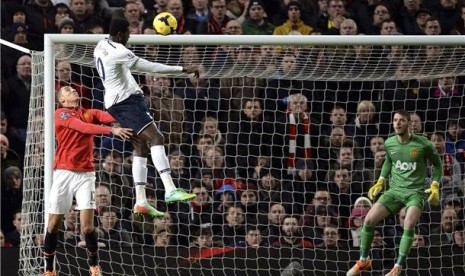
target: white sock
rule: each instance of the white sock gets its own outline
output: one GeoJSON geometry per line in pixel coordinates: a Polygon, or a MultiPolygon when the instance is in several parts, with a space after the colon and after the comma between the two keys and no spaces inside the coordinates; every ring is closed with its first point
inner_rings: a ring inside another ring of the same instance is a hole
{"type": "Polygon", "coordinates": [[[165,193],[168,194],[175,190],[176,188],[173,181],[171,176],[169,163],[168,159],[166,155],[164,146],[160,145],[150,147],[153,162],[155,167],[159,173],[161,179],[165,189],[165,193]]]}
{"type": "Polygon", "coordinates": [[[147,202],[146,199],[146,193],[145,189],[147,180],[147,158],[136,156],[133,157],[132,168],[133,180],[135,184],[136,198],[136,204],[143,204],[147,202]]]}

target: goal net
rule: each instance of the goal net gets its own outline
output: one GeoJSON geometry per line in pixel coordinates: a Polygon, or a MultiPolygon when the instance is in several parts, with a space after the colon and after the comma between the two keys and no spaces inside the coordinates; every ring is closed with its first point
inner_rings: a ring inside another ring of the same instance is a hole
{"type": "MultiPolygon", "coordinates": [[[[379,37],[371,36],[166,36],[137,35],[131,37],[128,47],[137,55],[148,60],[174,65],[200,65],[201,77],[197,80],[185,75],[166,76],[133,72],[145,94],[151,113],[164,137],[173,177],[177,186],[194,192],[197,196],[193,203],[165,204],[163,186],[150,160],[147,196],[158,209],[168,213],[164,219],[137,218],[131,215],[134,202],[131,168],[131,144],[111,136],[100,136],[95,139],[95,158],[97,182],[95,224],[98,229],[102,275],[343,275],[359,255],[361,223],[371,203],[365,199],[368,189],[377,178],[385,155],[383,143],[392,132],[392,111],[405,109],[413,113],[411,131],[434,140],[434,144],[444,157],[444,174],[440,206],[426,206],[415,233],[414,243],[406,264],[406,275],[464,275],[463,209],[464,127],[465,40],[459,36],[430,37],[392,36],[379,37]]],[[[45,208],[51,181],[54,146],[53,115],[56,89],[70,82],[81,94],[83,106],[103,109],[103,88],[92,57],[94,47],[105,35],[45,35],[45,52],[33,54],[33,77],[25,165],[23,213],[20,256],[20,275],[40,275],[43,269],[41,238],[44,232],[45,208]]],[[[56,267],[61,275],[88,275],[85,248],[80,240],[78,212],[71,209],[60,231],[56,267]]],[[[401,211],[382,222],[376,229],[372,252],[374,274],[380,275],[393,266],[398,251],[405,211],[401,211]]]]}

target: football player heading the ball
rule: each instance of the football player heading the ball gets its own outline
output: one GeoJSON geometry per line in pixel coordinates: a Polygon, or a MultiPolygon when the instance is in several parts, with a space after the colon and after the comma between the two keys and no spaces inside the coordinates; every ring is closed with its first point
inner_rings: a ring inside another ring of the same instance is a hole
{"type": "Polygon", "coordinates": [[[146,200],[145,186],[147,181],[147,158],[150,154],[164,186],[165,192],[165,202],[170,203],[191,200],[196,196],[174,186],[168,161],[163,143],[164,139],[150,115],[145,101],[143,92],[131,74],[131,69],[135,69],[141,72],[162,73],[193,73],[197,78],[199,74],[198,66],[194,65],[186,67],[178,66],[170,66],[145,60],[137,56],[131,51],[125,47],[130,35],[129,24],[125,18],[114,18],[110,24],[110,37],[99,42],[94,51],[94,60],[105,89],[104,100],[105,107],[112,116],[124,127],[130,128],[135,132],[131,141],[134,149],[133,154],[132,171],[136,192],[136,202],[134,208],[134,214],[147,215],[154,217],[162,217],[164,213],[156,210],[146,200]]]}
{"type": "Polygon", "coordinates": [[[153,27],[157,33],[158,34],[163,35],[167,35],[175,33],[177,28],[177,20],[171,13],[167,12],[164,12],[160,13],[154,18],[153,23],[153,27]]]}

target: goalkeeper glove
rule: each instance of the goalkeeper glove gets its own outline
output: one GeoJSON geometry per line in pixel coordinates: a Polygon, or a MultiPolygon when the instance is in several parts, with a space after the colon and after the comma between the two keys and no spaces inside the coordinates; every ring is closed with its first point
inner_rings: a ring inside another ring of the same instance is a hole
{"type": "Polygon", "coordinates": [[[429,194],[428,201],[428,203],[434,206],[435,206],[439,205],[440,201],[440,197],[439,184],[437,181],[433,181],[430,186],[430,188],[425,190],[426,191],[424,192],[429,194]]]}
{"type": "Polygon", "coordinates": [[[384,185],[384,178],[382,177],[380,177],[374,185],[369,189],[368,193],[368,197],[373,201],[382,190],[384,185]]]}

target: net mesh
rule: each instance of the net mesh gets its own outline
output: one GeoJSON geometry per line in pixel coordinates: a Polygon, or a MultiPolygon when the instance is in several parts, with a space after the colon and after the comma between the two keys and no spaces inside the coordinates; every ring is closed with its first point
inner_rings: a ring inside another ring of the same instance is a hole
{"type": "MultiPolygon", "coordinates": [[[[417,113],[422,122],[414,132],[426,135],[435,131],[445,131],[449,122],[465,118],[464,109],[463,77],[465,68],[463,47],[427,46],[350,46],[342,47],[266,45],[176,46],[133,46],[134,53],[149,60],[175,65],[201,64],[202,73],[200,82],[180,75],[172,75],[168,82],[158,75],[134,72],[150,103],[152,114],[164,135],[176,185],[190,190],[199,183],[207,188],[197,190],[199,201],[205,191],[205,205],[187,203],[165,206],[163,186],[149,159],[148,196],[152,204],[169,213],[170,218],[154,221],[148,218],[138,218],[131,215],[134,194],[131,172],[131,145],[127,142],[105,136],[97,137],[95,154],[97,185],[108,187],[111,205],[117,207],[117,230],[106,233],[103,229],[101,214],[97,214],[95,223],[99,231],[101,265],[105,275],[203,275],[300,275],[291,273],[300,271],[306,275],[342,275],[358,257],[360,228],[353,226],[353,217],[363,217],[363,210],[354,211],[356,199],[366,194],[368,188],[378,176],[382,150],[375,145],[372,153],[370,149],[372,137],[388,138],[392,111],[401,108],[417,113]],[[292,120],[288,110],[293,94],[302,94],[305,98],[296,98],[308,105],[309,118],[297,118],[297,132],[294,164],[289,153],[293,143],[288,137],[292,120]],[[227,228],[231,202],[244,205],[235,211],[244,213],[240,227],[227,228]],[[262,242],[258,249],[247,246],[246,238],[255,227],[260,231],[262,242]],[[216,130],[211,135],[216,151],[207,147],[199,153],[200,145],[209,132],[208,126],[216,130]],[[347,124],[341,128],[334,127],[338,110],[346,114],[347,124]],[[449,79],[453,80],[451,96],[438,97],[445,91],[437,86],[447,84],[449,79]],[[282,226],[283,212],[293,217],[284,223],[294,225],[286,237],[287,228],[282,226]],[[258,124],[251,124],[246,110],[252,114],[259,111],[258,124]],[[248,191],[257,198],[257,204],[245,204],[248,191]],[[374,115],[375,120],[363,125],[363,113],[374,115]],[[339,241],[331,245],[332,230],[338,233],[339,241]],[[169,246],[163,246],[164,232],[170,237],[169,246]],[[259,99],[247,108],[247,99],[259,99]],[[294,245],[287,244],[283,238],[292,238],[294,245]]],[[[25,169],[20,275],[39,275],[43,267],[40,245],[43,230],[43,107],[43,57],[41,53],[33,55],[34,73],[30,109],[25,169]]],[[[407,266],[408,274],[460,273],[463,269],[463,255],[452,242],[441,241],[441,208],[427,207],[417,230],[418,243],[411,252],[407,266]]],[[[73,44],[57,44],[55,54],[56,62],[66,60],[71,64],[73,83],[83,95],[89,95],[82,102],[90,107],[103,109],[103,88],[93,63],[93,45],[73,44]]],[[[64,275],[87,275],[85,247],[75,247],[83,239],[78,230],[77,212],[71,211],[60,233],[57,269],[64,275]]],[[[392,267],[399,244],[399,220],[391,218],[377,228],[372,256],[375,260],[373,272],[377,275],[392,267]]],[[[463,155],[457,154],[455,158],[459,167],[448,167],[451,181],[444,182],[443,200],[449,194],[463,200],[463,155]]],[[[464,219],[459,212],[457,223],[464,219]]]]}

